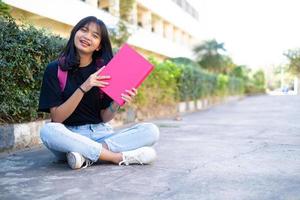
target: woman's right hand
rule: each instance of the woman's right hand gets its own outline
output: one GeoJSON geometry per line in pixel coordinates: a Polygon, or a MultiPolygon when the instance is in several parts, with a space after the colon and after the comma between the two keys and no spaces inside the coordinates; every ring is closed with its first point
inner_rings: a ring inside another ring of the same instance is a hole
{"type": "Polygon", "coordinates": [[[111,77],[107,75],[105,76],[100,76],[99,74],[105,67],[104,65],[103,67],[94,73],[89,76],[89,77],[81,86],[82,89],[87,92],[88,91],[93,87],[95,86],[100,87],[105,87],[110,84],[104,80],[107,80],[111,78],[111,77]]]}

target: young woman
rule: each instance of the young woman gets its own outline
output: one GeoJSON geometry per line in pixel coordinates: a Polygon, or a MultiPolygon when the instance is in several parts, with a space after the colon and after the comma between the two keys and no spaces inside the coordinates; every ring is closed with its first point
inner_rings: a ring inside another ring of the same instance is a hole
{"type": "MultiPolygon", "coordinates": [[[[45,70],[41,89],[39,105],[39,111],[46,112],[50,112],[51,122],[45,124],[40,131],[41,139],[46,147],[60,160],[66,160],[72,169],[77,169],[88,166],[100,160],[107,161],[120,165],[137,164],[147,164],[153,162],[156,157],[156,152],[151,146],[156,143],[159,137],[159,130],[156,125],[149,123],[142,123],[118,132],[114,132],[112,128],[107,122],[113,119],[116,114],[120,106],[99,89],[108,85],[111,77],[108,75],[102,76],[98,75],[105,65],[110,61],[113,56],[107,29],[104,23],[95,17],[91,16],[83,19],[73,28],[68,43],[58,59],[50,63],[45,70]],[[59,68],[63,71],[67,71],[67,77],[66,84],[63,91],[59,81],[58,72],[59,68]]],[[[121,95],[126,103],[130,103],[138,92],[135,88],[129,88],[121,95]]]]}

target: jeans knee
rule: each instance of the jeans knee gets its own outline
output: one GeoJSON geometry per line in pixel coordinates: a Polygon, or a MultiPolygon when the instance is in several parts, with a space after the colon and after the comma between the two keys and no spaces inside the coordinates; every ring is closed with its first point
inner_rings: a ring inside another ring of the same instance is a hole
{"type": "Polygon", "coordinates": [[[150,138],[153,140],[153,144],[157,142],[159,140],[159,136],[160,134],[158,126],[152,123],[143,123],[143,126],[146,127],[144,128],[148,130],[147,132],[150,134],[150,138]]]}
{"type": "Polygon", "coordinates": [[[43,124],[45,125],[41,128],[40,133],[40,137],[43,143],[47,143],[46,142],[51,136],[51,135],[53,136],[54,131],[53,131],[56,126],[57,128],[58,123],[48,122],[50,123],[43,124]]]}

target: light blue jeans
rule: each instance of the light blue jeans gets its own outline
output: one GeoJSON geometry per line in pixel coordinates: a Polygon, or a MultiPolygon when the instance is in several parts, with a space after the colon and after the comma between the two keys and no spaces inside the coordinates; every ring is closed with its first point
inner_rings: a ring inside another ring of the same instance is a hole
{"type": "Polygon", "coordinates": [[[66,160],[66,152],[77,152],[94,162],[98,161],[102,148],[102,144],[106,144],[109,150],[113,152],[121,152],[136,149],[145,146],[152,146],[158,141],[159,135],[159,130],[157,126],[151,123],[143,123],[137,124],[129,128],[114,133],[112,126],[107,123],[91,124],[76,126],[66,126],[61,123],[55,123],[51,122],[45,124],[40,131],[40,136],[43,143],[59,160],[66,160]]]}

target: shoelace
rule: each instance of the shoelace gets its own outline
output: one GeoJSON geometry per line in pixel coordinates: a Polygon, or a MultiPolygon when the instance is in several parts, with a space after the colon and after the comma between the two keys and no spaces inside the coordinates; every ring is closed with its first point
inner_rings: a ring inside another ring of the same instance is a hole
{"type": "Polygon", "coordinates": [[[143,161],[142,163],[137,157],[129,157],[129,158],[125,156],[123,157],[125,157],[124,160],[119,163],[119,165],[121,165],[125,164],[126,166],[130,164],[131,162],[134,163],[138,162],[139,164],[143,165],[143,161]]]}
{"type": "Polygon", "coordinates": [[[94,162],[90,161],[92,160],[86,159],[85,164],[86,165],[82,167],[82,169],[86,168],[92,165],[94,162]]]}

